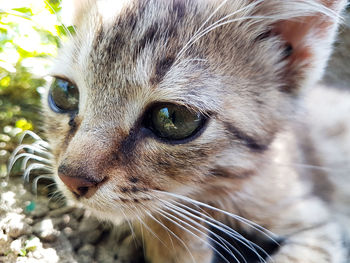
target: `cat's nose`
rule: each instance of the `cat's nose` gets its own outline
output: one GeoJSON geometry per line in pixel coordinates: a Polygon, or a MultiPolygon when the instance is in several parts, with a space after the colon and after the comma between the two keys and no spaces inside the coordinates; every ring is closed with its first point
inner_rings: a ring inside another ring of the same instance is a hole
{"type": "Polygon", "coordinates": [[[94,195],[98,188],[98,186],[103,181],[93,181],[89,179],[83,177],[79,177],[69,176],[59,173],[59,176],[62,181],[68,188],[71,191],[79,198],[82,197],[89,198],[94,195]]]}

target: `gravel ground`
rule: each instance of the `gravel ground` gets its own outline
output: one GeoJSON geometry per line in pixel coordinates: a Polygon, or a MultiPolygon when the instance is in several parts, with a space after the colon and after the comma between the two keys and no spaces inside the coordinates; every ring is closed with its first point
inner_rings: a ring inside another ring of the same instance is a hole
{"type": "Polygon", "coordinates": [[[65,263],[112,262],[121,263],[142,262],[141,255],[141,249],[132,238],[126,224],[114,229],[110,224],[99,222],[82,209],[74,208],[66,205],[61,201],[50,199],[48,187],[39,184],[37,196],[31,192],[31,185],[25,185],[21,177],[10,177],[12,179],[0,178],[0,263],[23,262],[30,263],[34,262],[65,263]]]}

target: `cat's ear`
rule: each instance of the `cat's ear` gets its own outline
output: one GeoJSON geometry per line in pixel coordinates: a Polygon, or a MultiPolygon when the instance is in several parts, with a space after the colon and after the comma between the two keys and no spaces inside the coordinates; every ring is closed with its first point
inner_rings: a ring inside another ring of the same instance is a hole
{"type": "MultiPolygon", "coordinates": [[[[331,52],[332,45],[334,41],[338,25],[340,18],[341,12],[346,4],[346,0],[309,0],[310,7],[314,6],[314,8],[317,12],[303,15],[299,17],[294,17],[279,21],[274,26],[274,33],[279,34],[286,44],[286,56],[287,64],[285,72],[285,77],[288,83],[286,89],[291,92],[295,92],[301,87],[312,85],[321,77],[327,61],[331,52]]],[[[306,8],[305,3],[299,7],[306,8]]],[[[294,5],[299,5],[297,0],[294,5]]],[[[298,1],[301,3],[304,1],[298,1]]]]}

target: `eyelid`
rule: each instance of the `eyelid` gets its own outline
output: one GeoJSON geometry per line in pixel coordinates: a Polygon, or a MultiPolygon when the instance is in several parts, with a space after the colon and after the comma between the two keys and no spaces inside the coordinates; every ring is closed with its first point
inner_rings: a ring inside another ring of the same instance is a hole
{"type": "Polygon", "coordinates": [[[52,80],[57,79],[58,79],[69,82],[71,84],[77,87],[79,86],[75,83],[75,82],[71,80],[67,77],[60,75],[52,75],[50,76],[54,79],[52,80]]]}

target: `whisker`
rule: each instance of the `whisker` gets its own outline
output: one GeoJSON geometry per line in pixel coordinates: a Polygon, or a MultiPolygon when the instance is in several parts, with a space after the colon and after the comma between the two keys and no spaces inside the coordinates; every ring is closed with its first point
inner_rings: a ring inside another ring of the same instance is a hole
{"type": "Polygon", "coordinates": [[[19,143],[19,144],[23,144],[22,143],[24,139],[27,135],[31,137],[42,146],[45,148],[50,148],[49,144],[45,141],[39,136],[35,133],[29,130],[26,130],[25,132],[24,130],[20,138],[19,143]]]}
{"type": "Polygon", "coordinates": [[[141,218],[137,216],[137,217],[139,221],[149,232],[150,233],[161,242],[162,246],[163,244],[165,248],[168,248],[166,244],[156,235],[152,229],[150,229],[150,228],[141,218]]]}
{"type": "Polygon", "coordinates": [[[53,156],[47,149],[43,147],[39,144],[36,142],[32,143],[34,144],[22,144],[16,147],[14,151],[12,152],[12,156],[14,156],[18,154],[19,152],[20,151],[25,149],[31,153],[33,153],[35,152],[39,154],[48,155],[48,157],[53,157],[53,156]]]}
{"type": "Polygon", "coordinates": [[[260,0],[255,2],[254,2],[240,9],[235,11],[228,15],[220,19],[203,30],[201,32],[201,30],[204,26],[213,16],[227,1],[223,1],[216,10],[215,10],[195,33],[182,49],[180,51],[177,56],[176,62],[190,47],[202,37],[203,32],[205,32],[209,29],[211,28],[218,23],[227,18],[237,14],[250,8],[252,8],[264,1],[265,0],[260,0]]]}
{"type": "MultiPolygon", "coordinates": [[[[203,229],[214,236],[219,239],[222,243],[219,242],[209,236],[207,237],[223,249],[228,253],[239,263],[239,261],[229,248],[228,249],[227,245],[232,249],[238,253],[244,261],[246,263],[248,263],[247,262],[243,255],[232,245],[227,241],[211,230],[199,223],[187,216],[181,213],[183,209],[178,209],[178,207],[168,202],[167,202],[173,209],[170,211],[180,216],[189,221],[195,225],[203,229]]],[[[198,217],[194,217],[202,222],[206,222],[205,221],[198,217]]],[[[191,213],[186,213],[189,214],[191,213]]]]}
{"type": "Polygon", "coordinates": [[[54,179],[51,174],[43,174],[41,175],[40,175],[34,178],[36,179],[33,180],[32,190],[36,195],[37,193],[37,185],[39,180],[41,179],[45,179],[54,180],[54,179]]]}
{"type": "Polygon", "coordinates": [[[39,162],[47,164],[51,164],[51,161],[47,159],[40,156],[28,153],[22,153],[16,156],[12,156],[10,157],[8,167],[7,166],[8,172],[8,177],[14,165],[20,158],[25,157],[24,166],[23,163],[21,168],[22,170],[25,168],[28,161],[28,160],[33,159],[39,162]]]}
{"type": "Polygon", "coordinates": [[[275,240],[278,238],[275,234],[263,227],[247,219],[237,215],[228,212],[219,208],[214,207],[208,204],[180,195],[173,193],[155,190],[153,190],[153,191],[158,193],[167,195],[187,201],[187,202],[196,204],[226,215],[241,222],[246,224],[265,236],[273,242],[278,245],[279,243],[275,240]]]}
{"type": "MultiPolygon", "coordinates": [[[[164,201],[165,202],[166,202],[175,209],[179,211],[180,213],[184,213],[198,220],[200,220],[220,231],[226,234],[249,249],[250,250],[255,254],[256,254],[260,261],[265,262],[265,261],[260,255],[255,248],[262,252],[265,256],[270,257],[268,253],[262,248],[253,242],[252,242],[244,237],[236,231],[235,230],[220,222],[196,210],[189,207],[184,204],[171,200],[171,202],[164,201]],[[190,210],[190,211],[181,208],[171,203],[172,202],[176,202],[177,204],[190,210]],[[197,214],[204,217],[204,218],[197,216],[190,212],[194,212],[197,214]]],[[[241,257],[244,258],[236,248],[232,248],[237,252],[238,252],[241,257]]]]}
{"type": "Polygon", "coordinates": [[[213,12],[202,24],[196,31],[190,39],[179,52],[175,61],[176,62],[181,56],[186,49],[187,51],[187,47],[190,43],[191,45],[192,38],[194,38],[200,31],[211,18],[215,15],[228,0],[224,0],[213,12]]]}
{"type": "Polygon", "coordinates": [[[167,227],[160,221],[153,216],[149,211],[145,211],[148,216],[163,227],[167,232],[171,241],[171,242],[173,249],[175,249],[174,246],[173,242],[170,236],[170,234],[174,236],[184,247],[190,256],[193,262],[196,263],[196,262],[190,250],[184,241],[179,237],[171,230],[167,227]]]}
{"type": "Polygon", "coordinates": [[[205,243],[207,245],[221,257],[225,262],[230,263],[218,250],[205,240],[188,229],[183,226],[182,224],[183,224],[197,231],[198,232],[203,234],[203,232],[197,229],[190,224],[169,213],[166,212],[166,211],[158,209],[157,212],[159,213],[168,220],[172,222],[179,227],[188,233],[194,236],[205,243]]]}
{"type": "Polygon", "coordinates": [[[42,170],[50,172],[52,172],[52,168],[48,166],[42,164],[36,163],[32,163],[34,164],[29,165],[24,172],[23,177],[25,181],[29,182],[30,176],[31,171],[36,170],[42,170]]]}
{"type": "Polygon", "coordinates": [[[132,237],[135,242],[136,236],[134,232],[133,228],[130,221],[127,217],[123,210],[124,209],[119,210],[121,211],[130,229],[132,236],[132,237]]]}

